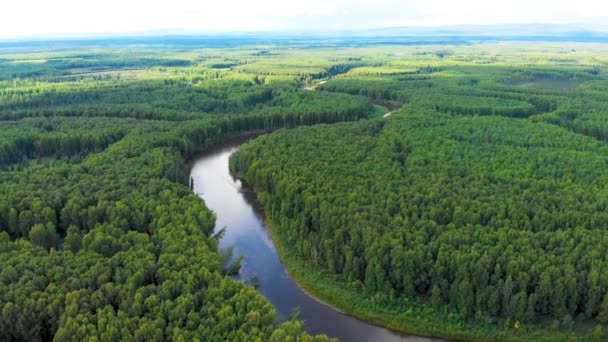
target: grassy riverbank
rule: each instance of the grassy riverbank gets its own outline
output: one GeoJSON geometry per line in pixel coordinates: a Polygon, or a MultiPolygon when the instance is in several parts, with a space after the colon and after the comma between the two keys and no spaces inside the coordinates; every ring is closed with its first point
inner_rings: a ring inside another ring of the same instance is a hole
{"type": "MultiPolygon", "coordinates": [[[[581,327],[578,331],[573,330],[567,331],[545,327],[529,326],[519,323],[519,328],[515,328],[516,322],[505,321],[500,324],[489,324],[480,320],[463,321],[456,312],[440,312],[420,303],[403,304],[399,307],[393,303],[375,302],[372,296],[354,284],[350,284],[333,275],[321,271],[298,259],[280,237],[276,222],[267,217],[266,223],[270,231],[275,245],[288,273],[304,291],[316,300],[339,311],[368,322],[410,335],[434,337],[443,339],[465,341],[572,341],[587,340],[594,341],[591,333],[585,333],[590,329],[581,327]],[[587,338],[581,339],[585,334],[587,338]]],[[[264,196],[258,196],[261,203],[264,196]]]]}

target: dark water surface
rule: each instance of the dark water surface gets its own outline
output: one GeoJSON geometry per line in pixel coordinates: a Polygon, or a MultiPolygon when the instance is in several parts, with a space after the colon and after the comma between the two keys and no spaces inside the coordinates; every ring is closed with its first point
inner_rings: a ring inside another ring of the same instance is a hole
{"type": "Polygon", "coordinates": [[[288,317],[295,308],[300,312],[299,318],[304,321],[304,329],[312,334],[326,334],[344,341],[431,341],[431,339],[398,334],[387,329],[375,326],[339,312],[316,301],[301,290],[293,279],[289,277],[279,257],[264,221],[264,213],[252,191],[230,175],[228,165],[229,156],[242,144],[242,140],[229,143],[210,149],[193,161],[191,175],[194,185],[194,192],[204,199],[206,205],[217,214],[216,231],[223,227],[227,227],[224,237],[220,240],[220,247],[234,246],[234,255],[242,255],[246,258],[242,261],[241,279],[249,279],[256,276],[259,281],[259,291],[273,303],[282,318],[288,317]]]}

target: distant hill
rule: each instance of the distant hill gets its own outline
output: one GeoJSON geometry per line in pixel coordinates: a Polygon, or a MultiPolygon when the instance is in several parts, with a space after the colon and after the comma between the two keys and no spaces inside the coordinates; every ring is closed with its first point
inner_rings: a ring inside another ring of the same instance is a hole
{"type": "Polygon", "coordinates": [[[544,24],[539,23],[537,24],[510,24],[488,25],[463,25],[451,26],[429,27],[390,27],[367,31],[367,33],[374,36],[486,36],[503,37],[526,36],[561,36],[584,35],[608,35],[608,29],[601,30],[598,28],[595,29],[580,25],[544,24]]]}
{"type": "Polygon", "coordinates": [[[596,42],[608,43],[608,18],[595,18],[580,24],[545,24],[541,23],[523,24],[472,25],[391,27],[349,30],[301,30],[234,32],[189,31],[180,29],[131,33],[116,35],[89,35],[72,36],[68,35],[21,38],[12,38],[0,37],[0,47],[31,46],[41,46],[50,41],[61,41],[70,44],[101,45],[114,44],[153,44],[219,46],[293,43],[313,43],[317,45],[331,37],[331,43],[365,44],[455,44],[476,41],[557,41],[596,42]]]}

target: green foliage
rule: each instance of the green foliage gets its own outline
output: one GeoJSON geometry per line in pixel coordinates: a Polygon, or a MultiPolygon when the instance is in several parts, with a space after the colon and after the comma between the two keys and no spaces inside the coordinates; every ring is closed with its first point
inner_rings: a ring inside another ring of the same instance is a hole
{"type": "Polygon", "coordinates": [[[240,261],[217,249],[220,235],[213,235],[215,217],[188,188],[184,161],[196,152],[238,134],[381,116],[381,105],[392,109],[404,105],[394,116],[351,124],[282,131],[247,146],[231,160],[231,167],[255,186],[276,225],[279,243],[290,247],[289,254],[331,298],[368,319],[397,328],[410,327],[417,333],[481,339],[493,330],[506,339],[524,336],[583,336],[597,340],[605,338],[601,324],[608,322],[608,305],[603,247],[606,243],[606,151],[605,46],[597,45],[576,46],[499,44],[472,46],[372,46],[313,48],[302,42],[284,46],[197,49],[193,46],[69,48],[2,48],[0,67],[0,340],[295,340],[327,340],[307,335],[297,319],[279,323],[275,309],[254,288],[227,276],[238,271],[240,261]],[[304,83],[320,84],[314,92],[301,89],[304,83]],[[581,333],[579,326],[592,322],[594,331],[581,333]],[[548,320],[561,327],[543,331],[548,320]]]}
{"type": "MultiPolygon", "coordinates": [[[[215,217],[186,186],[185,160],[195,152],[242,133],[326,122],[358,119],[367,116],[372,106],[369,100],[351,95],[303,91],[294,83],[264,84],[255,80],[232,78],[181,62],[175,63],[153,58],[132,60],[128,52],[97,54],[103,68],[150,67],[185,67],[174,71],[140,70],[136,77],[121,77],[117,74],[100,75],[95,63],[61,61],[12,65],[0,71],[15,75],[0,90],[0,303],[0,340],[58,341],[105,340],[285,340],[316,340],[304,332],[298,321],[279,322],[273,306],[253,288],[229,278],[240,269],[240,257],[229,259],[218,247],[218,236],[213,235],[215,217]],[[69,76],[81,68],[91,68],[89,77],[69,76]]],[[[64,52],[65,60],[75,53],[64,52]]]]}
{"type": "Polygon", "coordinates": [[[231,170],[253,186],[275,225],[275,232],[299,267],[311,266],[311,271],[335,276],[328,285],[314,286],[315,292],[326,293],[325,286],[336,288],[329,301],[347,284],[362,284],[364,288],[349,300],[335,300],[364,318],[383,311],[381,322],[407,330],[419,324],[398,317],[399,309],[425,308],[439,317],[461,317],[456,324],[431,329],[435,335],[479,337],[473,332],[468,335],[461,330],[463,324],[489,325],[506,336],[558,329],[565,336],[584,336],[589,323],[605,323],[607,290],[602,253],[607,240],[605,184],[608,180],[606,139],[602,75],[597,66],[524,66],[513,65],[479,66],[451,64],[460,54],[445,54],[446,63],[430,73],[349,73],[319,86],[319,90],[365,96],[377,101],[401,101],[405,107],[392,118],[280,131],[248,143],[231,158],[231,170]],[[521,87],[512,77],[526,77],[528,81],[552,80],[586,82],[577,87],[521,87]],[[382,303],[397,310],[393,313],[357,305],[353,302],[382,303]]]}

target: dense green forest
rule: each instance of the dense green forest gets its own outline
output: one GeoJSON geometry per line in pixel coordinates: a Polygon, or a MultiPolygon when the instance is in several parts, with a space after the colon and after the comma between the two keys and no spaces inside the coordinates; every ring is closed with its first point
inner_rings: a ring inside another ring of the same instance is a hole
{"type": "Polygon", "coordinates": [[[257,189],[282,245],[287,246],[295,264],[338,288],[335,298],[352,293],[362,304],[351,311],[388,308],[380,323],[418,334],[483,340],[489,330],[504,339],[546,335],[602,339],[601,324],[608,322],[608,282],[603,250],[608,200],[605,194],[608,127],[606,119],[606,46],[590,44],[485,44],[466,46],[383,46],[370,45],[313,47],[299,40],[298,45],[198,47],[194,44],[91,46],[66,45],[56,49],[34,44],[22,48],[0,45],[0,341],[153,340],[326,340],[326,336],[308,336],[297,319],[280,321],[275,308],[254,288],[230,278],[233,267],[218,246],[214,215],[188,187],[186,161],[197,152],[240,134],[322,124],[259,137],[232,159],[231,167],[257,189]],[[381,106],[403,108],[388,118],[376,114],[381,106]]]}
{"type": "Polygon", "coordinates": [[[389,117],[344,124],[326,125],[279,132],[259,138],[245,145],[231,159],[231,169],[255,189],[269,216],[287,262],[296,277],[312,292],[355,315],[412,333],[477,340],[494,339],[606,339],[601,326],[608,322],[608,263],[605,257],[608,198],[606,190],[608,160],[605,79],[606,61],[588,51],[562,50],[560,56],[524,55],[538,64],[521,66],[496,53],[494,62],[483,62],[484,55],[467,57],[480,66],[459,62],[466,57],[456,50],[444,62],[430,61],[427,68],[417,68],[418,60],[388,62],[382,67],[366,67],[364,72],[353,70],[318,86],[317,90],[355,94],[377,100],[399,101],[404,104],[400,111],[389,117]]]}
{"type": "Polygon", "coordinates": [[[187,186],[185,160],[195,152],[241,133],[325,122],[353,120],[367,116],[373,107],[368,99],[350,95],[302,91],[296,78],[289,77],[271,82],[257,76],[209,68],[207,64],[217,67],[217,60],[205,51],[182,53],[183,57],[139,58],[164,54],[154,49],[149,51],[125,50],[116,52],[82,51],[4,56],[0,66],[0,149],[0,340],[31,341],[133,340],[144,341],[179,340],[313,340],[302,329],[299,320],[280,322],[272,305],[253,288],[231,279],[228,274],[231,267],[218,252],[218,237],[213,235],[215,216],[187,186]]]}

